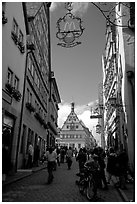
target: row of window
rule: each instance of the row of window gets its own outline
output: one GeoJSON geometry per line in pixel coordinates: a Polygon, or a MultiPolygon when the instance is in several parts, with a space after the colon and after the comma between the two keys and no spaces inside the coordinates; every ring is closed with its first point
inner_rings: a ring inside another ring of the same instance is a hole
{"type": "MultiPolygon", "coordinates": [[[[35,99],[35,108],[36,112],[40,114],[42,118],[42,119],[46,120],[46,115],[47,115],[45,111],[37,101],[35,99]]],[[[27,96],[26,101],[27,103],[31,103],[33,106],[32,98],[32,94],[30,90],[28,88],[27,90],[27,96]]]]}
{"type": "Polygon", "coordinates": [[[76,121],[76,118],[75,117],[71,117],[70,116],[69,121],[73,121],[71,120],[76,121]]]}
{"type": "Polygon", "coordinates": [[[7,83],[11,85],[13,87],[18,90],[19,88],[19,79],[13,72],[10,68],[8,68],[7,77],[7,83]]]}
{"type": "Polygon", "coordinates": [[[47,63],[48,57],[48,25],[45,10],[44,12],[44,7],[42,6],[35,17],[33,23],[34,23],[35,31],[39,40],[39,43],[42,50],[42,54],[44,58],[47,65],[48,65],[48,61],[47,63]]]}
{"type": "Polygon", "coordinates": [[[13,24],[11,32],[11,37],[18,48],[22,54],[25,53],[24,37],[24,36],[15,19],[13,17],[13,24]]]}
{"type": "MultiPolygon", "coordinates": [[[[49,70],[48,66],[47,57],[46,59],[45,54],[43,59],[42,54],[39,47],[38,42],[34,39],[36,39],[34,36],[34,32],[32,32],[30,36],[29,36],[31,40],[31,41],[34,45],[35,49],[34,53],[36,58],[36,60],[38,64],[44,80],[47,85],[48,83],[48,68],[49,70]]],[[[42,46],[46,47],[45,46],[44,42],[43,41],[42,46]]],[[[42,52],[44,53],[44,51],[42,52]]]]}
{"type": "Polygon", "coordinates": [[[79,139],[84,137],[81,135],[60,135],[60,138],[65,139],[79,139]]]}
{"type": "Polygon", "coordinates": [[[76,129],[74,128],[78,129],[80,127],[77,125],[72,124],[74,125],[67,125],[67,129],[76,129]]]}
{"type": "Polygon", "coordinates": [[[43,86],[39,76],[37,73],[36,69],[34,65],[34,61],[33,63],[31,59],[30,60],[30,55],[28,58],[27,67],[28,65],[28,70],[29,70],[34,81],[37,87],[38,88],[41,95],[43,99],[45,104],[47,104],[47,94],[45,88],[43,86]]]}

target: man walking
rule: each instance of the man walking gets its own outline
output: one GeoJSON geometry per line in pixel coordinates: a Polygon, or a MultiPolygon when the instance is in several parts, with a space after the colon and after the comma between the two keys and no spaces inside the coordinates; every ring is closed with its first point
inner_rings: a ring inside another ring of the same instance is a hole
{"type": "Polygon", "coordinates": [[[52,150],[54,149],[51,147],[50,147],[47,152],[46,155],[47,161],[48,161],[47,165],[48,173],[49,174],[48,177],[48,182],[46,183],[50,184],[52,181],[54,177],[53,174],[53,168],[54,168],[57,156],[56,152],[52,150]]]}
{"type": "Polygon", "coordinates": [[[68,148],[70,149],[68,149],[66,154],[67,160],[68,170],[72,169],[71,168],[72,162],[72,157],[73,153],[71,147],[68,148]]]}

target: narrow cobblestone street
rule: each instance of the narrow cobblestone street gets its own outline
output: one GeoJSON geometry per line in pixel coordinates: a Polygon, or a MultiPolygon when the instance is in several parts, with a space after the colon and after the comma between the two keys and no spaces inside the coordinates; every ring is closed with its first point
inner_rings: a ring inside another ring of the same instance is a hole
{"type": "MultiPolygon", "coordinates": [[[[44,169],[38,172],[33,174],[30,176],[12,184],[8,186],[3,189],[3,196],[2,201],[5,202],[88,202],[88,200],[83,196],[79,193],[78,186],[74,182],[78,179],[76,175],[78,171],[78,165],[74,158],[73,159],[72,170],[67,170],[67,163],[61,164],[61,166],[57,168],[57,171],[54,171],[54,180],[52,184],[48,185],[46,184],[47,180],[47,169],[44,169]]],[[[97,202],[122,202],[122,200],[119,194],[116,189],[112,186],[110,185],[108,191],[99,190],[97,202]]]]}

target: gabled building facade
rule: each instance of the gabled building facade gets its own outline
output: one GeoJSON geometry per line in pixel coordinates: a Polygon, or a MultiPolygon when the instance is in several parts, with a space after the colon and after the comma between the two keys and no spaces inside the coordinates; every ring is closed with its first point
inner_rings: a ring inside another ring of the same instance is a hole
{"type": "Polygon", "coordinates": [[[65,146],[71,147],[70,146],[74,149],[75,147],[78,150],[83,147],[91,148],[89,147],[92,146],[91,139],[92,141],[92,137],[90,131],[86,127],[83,122],[79,120],[74,110],[74,103],[71,103],[71,111],[63,125],[60,131],[60,136],[61,142],[60,140],[60,145],[65,146]]]}

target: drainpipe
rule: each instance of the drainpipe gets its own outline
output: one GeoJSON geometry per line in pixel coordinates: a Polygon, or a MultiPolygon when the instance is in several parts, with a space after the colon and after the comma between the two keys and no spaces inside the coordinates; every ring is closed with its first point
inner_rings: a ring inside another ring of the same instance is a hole
{"type": "MultiPolygon", "coordinates": [[[[21,129],[23,116],[24,101],[25,95],[25,89],[26,83],[27,67],[27,60],[28,54],[31,52],[27,52],[26,56],[25,67],[24,79],[23,92],[22,101],[21,108],[21,112],[19,125],[19,129],[17,141],[16,157],[15,166],[15,171],[17,171],[18,161],[19,146],[20,142],[21,129]]],[[[25,24],[26,28],[26,37],[29,33],[29,28],[27,18],[27,11],[25,2],[22,3],[22,4],[24,15],[25,24]]],[[[27,44],[27,39],[26,42],[27,44]]]]}
{"type": "Polygon", "coordinates": [[[26,81],[27,75],[27,62],[28,54],[32,51],[28,52],[27,52],[26,56],[25,69],[24,79],[23,92],[22,100],[21,111],[20,119],[19,128],[18,138],[17,145],[16,157],[15,170],[17,171],[18,160],[19,148],[20,141],[21,135],[21,129],[23,117],[24,104],[25,94],[26,81]]]}
{"type": "MultiPolygon", "coordinates": [[[[48,108],[48,118],[47,125],[49,121],[50,109],[51,94],[51,73],[52,75],[51,68],[51,47],[50,32],[50,13],[49,9],[51,5],[50,1],[49,3],[46,3],[47,8],[48,12],[47,11],[48,21],[48,38],[49,42],[48,47],[48,56],[49,70],[49,93],[48,108]]],[[[50,141],[50,136],[51,138],[50,133],[50,128],[48,127],[47,131],[49,136],[48,140],[50,141]]]]}

